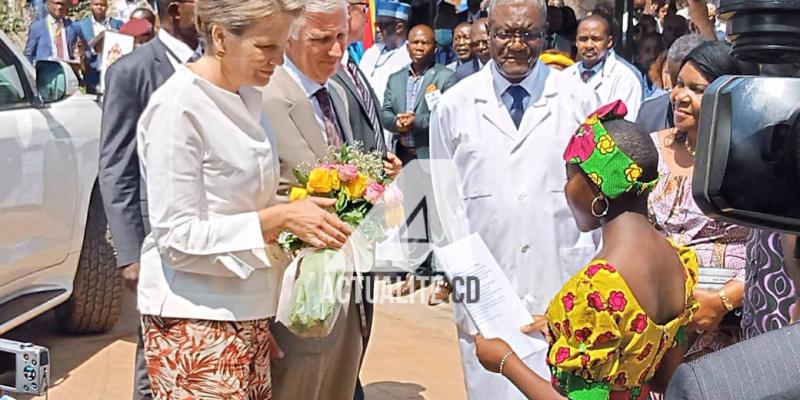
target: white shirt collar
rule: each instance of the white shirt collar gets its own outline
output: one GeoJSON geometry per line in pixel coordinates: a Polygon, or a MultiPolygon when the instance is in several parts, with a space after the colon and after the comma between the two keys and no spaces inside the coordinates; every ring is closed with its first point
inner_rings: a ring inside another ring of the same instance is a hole
{"type": "MultiPolygon", "coordinates": [[[[57,20],[50,14],[47,15],[48,25],[53,26],[55,26],[56,23],[59,22],[59,20],[57,20]]],[[[61,22],[63,23],[64,19],[63,17],[60,21],[61,22]]]]}
{"type": "Polygon", "coordinates": [[[499,67],[493,61],[489,61],[493,83],[493,87],[497,98],[502,98],[502,96],[511,85],[520,85],[526,90],[531,97],[531,99],[537,99],[543,91],[543,84],[539,84],[538,76],[542,63],[538,61],[530,72],[520,83],[514,84],[508,81],[499,71],[499,67]]]}
{"type": "Polygon", "coordinates": [[[158,33],[158,37],[171,53],[178,58],[178,62],[182,64],[189,61],[195,53],[190,47],[170,34],[164,29],[160,29],[158,33]]]}
{"type": "MultiPolygon", "coordinates": [[[[298,68],[291,60],[288,56],[284,56],[284,67],[285,69],[296,83],[300,86],[308,98],[310,98],[320,89],[324,86],[308,77],[298,69],[298,68]]],[[[325,86],[327,89],[327,81],[325,86]]]]}

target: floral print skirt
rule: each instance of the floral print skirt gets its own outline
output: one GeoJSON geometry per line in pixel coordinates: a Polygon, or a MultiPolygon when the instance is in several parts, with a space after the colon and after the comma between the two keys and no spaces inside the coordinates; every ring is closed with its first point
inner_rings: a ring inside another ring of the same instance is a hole
{"type": "Polygon", "coordinates": [[[270,333],[267,319],[250,321],[220,321],[166,318],[144,315],[142,320],[144,347],[154,400],[192,399],[259,400],[271,400],[270,356],[270,333]]]}

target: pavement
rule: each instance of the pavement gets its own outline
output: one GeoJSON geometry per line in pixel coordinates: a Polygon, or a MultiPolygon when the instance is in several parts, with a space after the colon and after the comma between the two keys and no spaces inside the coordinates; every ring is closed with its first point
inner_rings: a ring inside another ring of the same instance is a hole
{"type": "MultiPolygon", "coordinates": [[[[362,382],[367,400],[457,400],[466,398],[460,365],[455,326],[452,321],[452,307],[448,304],[431,307],[420,301],[421,294],[394,299],[391,303],[389,298],[376,305],[372,336],[361,373],[362,382]]],[[[138,323],[134,294],[125,289],[122,301],[123,310],[119,323],[107,334],[71,336],[56,333],[53,311],[49,312],[6,334],[5,338],[32,342],[49,348],[52,362],[49,400],[127,400],[131,398],[134,357],[136,342],[135,330],[138,323]]],[[[34,397],[11,394],[16,400],[46,400],[44,396],[34,397]]]]}

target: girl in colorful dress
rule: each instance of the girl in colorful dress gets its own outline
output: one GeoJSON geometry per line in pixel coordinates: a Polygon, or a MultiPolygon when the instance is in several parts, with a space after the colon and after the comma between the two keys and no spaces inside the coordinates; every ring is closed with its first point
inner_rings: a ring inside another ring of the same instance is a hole
{"type": "MultiPolygon", "coordinates": [[[[692,296],[697,277],[697,259],[692,250],[675,246],[651,226],[647,214],[647,194],[658,181],[658,154],[652,142],[632,123],[622,120],[627,111],[623,103],[618,101],[597,110],[578,130],[567,147],[564,158],[567,163],[566,197],[578,227],[585,233],[601,227],[604,239],[603,246],[593,260],[567,282],[550,304],[546,313],[550,349],[547,361],[551,368],[552,381],[548,382],[532,372],[503,340],[476,338],[477,354],[485,368],[503,374],[529,398],[544,399],[646,399],[651,390],[662,391],[684,354],[684,328],[688,325],[697,306],[692,296]]],[[[536,323],[522,329],[529,332],[536,323]]]]}

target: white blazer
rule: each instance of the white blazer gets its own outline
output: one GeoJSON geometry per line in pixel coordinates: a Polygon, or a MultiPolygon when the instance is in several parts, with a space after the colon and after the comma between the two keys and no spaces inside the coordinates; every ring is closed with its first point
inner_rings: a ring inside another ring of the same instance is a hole
{"type": "Polygon", "coordinates": [[[279,178],[279,167],[274,136],[262,113],[262,93],[254,88],[241,87],[238,94],[224,90],[197,76],[184,66],[179,66],[174,74],[153,95],[139,122],[137,134],[137,147],[142,175],[146,181],[151,232],[145,239],[142,247],[141,268],[138,286],[138,309],[143,314],[163,317],[231,321],[264,319],[275,315],[282,273],[288,259],[276,244],[265,245],[257,211],[275,204],[279,178]]]}
{"type": "MultiPolygon", "coordinates": [[[[626,105],[629,112],[624,119],[635,122],[644,98],[645,83],[641,73],[632,65],[623,59],[618,57],[613,50],[609,50],[601,71],[591,78],[586,84],[595,90],[600,97],[601,106],[621,99],[626,105]]],[[[576,81],[583,83],[580,75],[579,62],[564,70],[576,81]]]]}
{"type": "MultiPolygon", "coordinates": [[[[534,92],[527,105],[519,131],[515,127],[507,110],[494,88],[494,78],[501,78],[493,61],[484,68],[461,81],[442,96],[431,117],[430,132],[431,159],[453,159],[460,176],[463,203],[470,232],[480,234],[529,311],[536,314],[543,314],[547,306],[566,280],[595,255],[599,235],[581,234],[576,226],[565,199],[564,186],[566,180],[565,163],[562,156],[570,137],[590,113],[598,107],[596,95],[584,85],[577,83],[568,75],[539,63],[532,72],[534,92]]],[[[460,347],[469,399],[507,399],[524,398],[519,391],[503,377],[484,371],[475,356],[473,336],[477,332],[471,324],[462,307],[456,307],[456,321],[459,327],[460,347]]]]}

